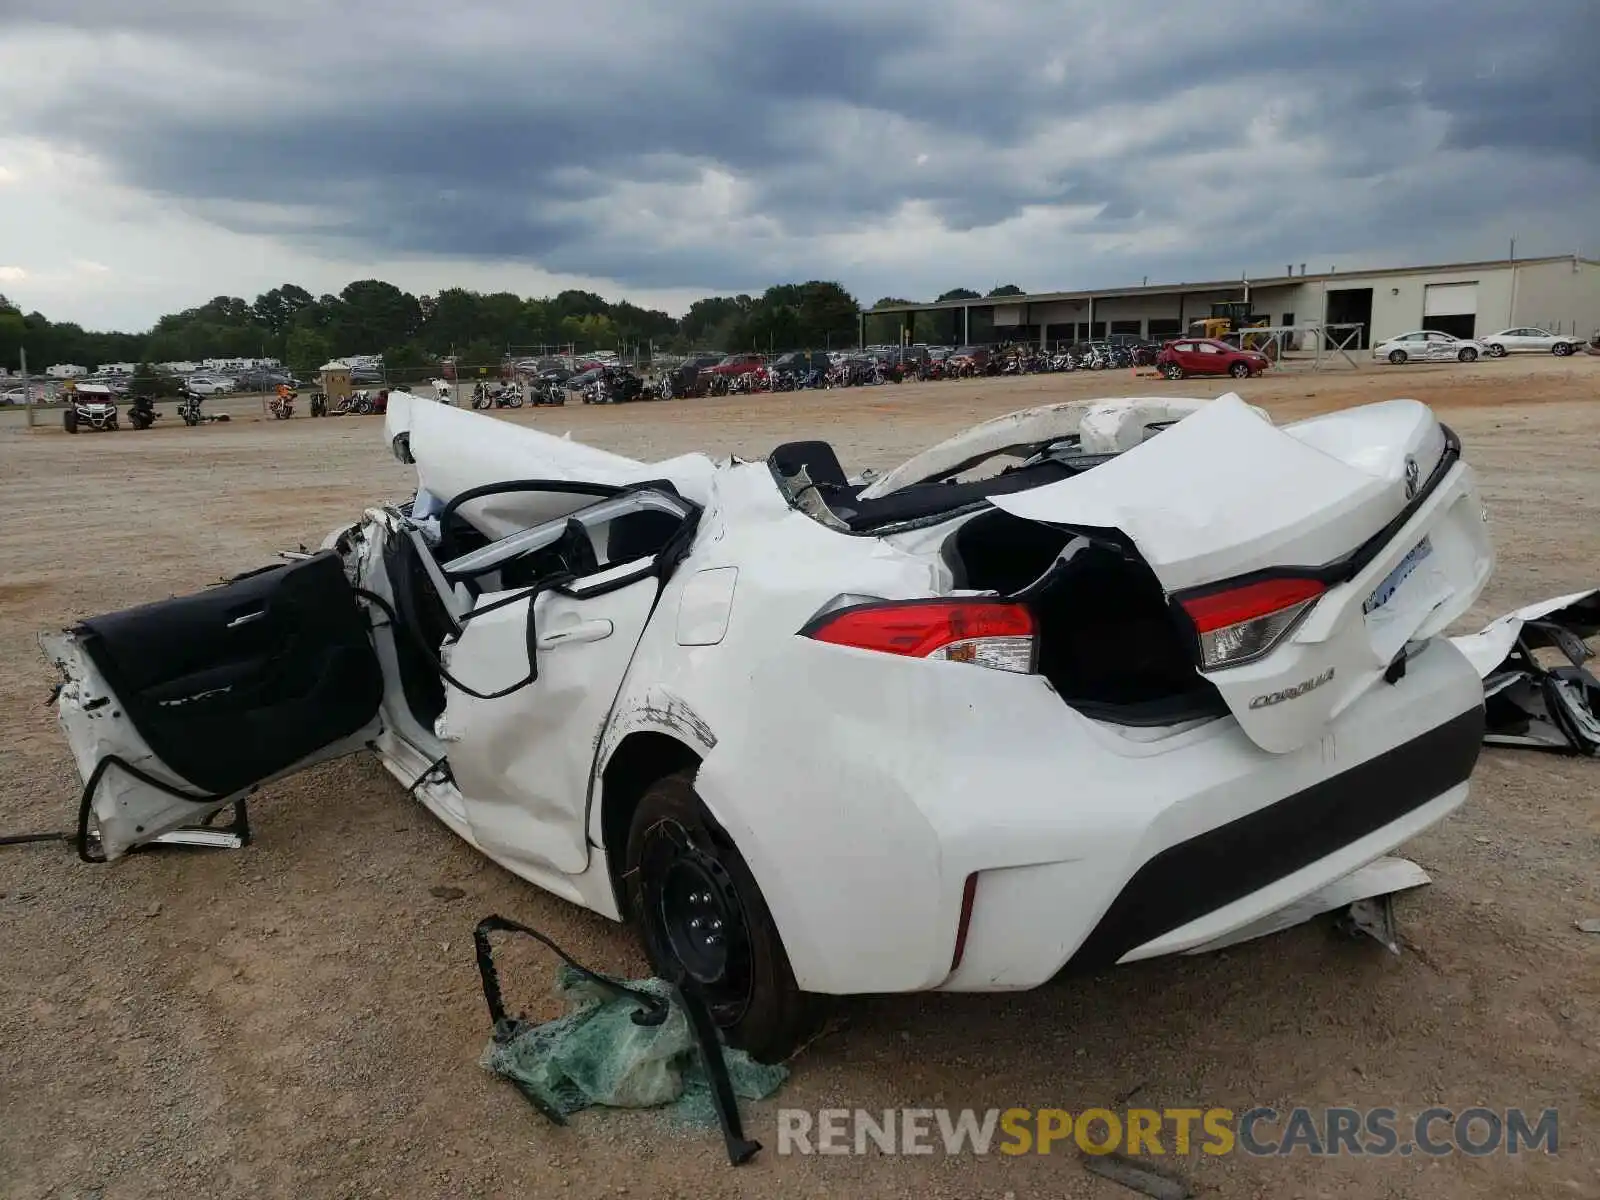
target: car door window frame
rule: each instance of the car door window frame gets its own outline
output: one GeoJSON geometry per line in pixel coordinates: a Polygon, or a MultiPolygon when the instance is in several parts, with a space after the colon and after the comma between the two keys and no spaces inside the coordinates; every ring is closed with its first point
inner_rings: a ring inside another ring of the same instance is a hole
{"type": "Polygon", "coordinates": [[[561,517],[512,533],[457,559],[479,560],[496,547],[509,543],[515,548],[474,571],[477,576],[502,568],[522,556],[553,545],[576,529],[588,535],[582,516],[601,510],[595,526],[635,512],[667,512],[680,517],[680,525],[656,551],[618,563],[606,563],[582,574],[560,572],[492,593],[493,598],[482,604],[483,592],[464,608],[454,593],[451,564],[440,564],[414,521],[404,527],[429,569],[429,578],[453,616],[457,637],[471,620],[524,600],[528,605],[526,636],[530,670],[524,679],[485,695],[438,670],[453,687],[477,699],[500,699],[533,684],[538,678],[535,602],[540,594],[549,590],[578,601],[599,597],[655,575],[663,582],[690,549],[702,509],[679,495],[670,482],[656,481],[626,486],[594,484],[579,481],[517,480],[467,489],[446,502],[437,515],[441,528],[462,505],[474,499],[516,492],[551,492],[597,496],[596,503],[561,517]],[[525,534],[554,527],[555,536],[526,539],[525,534]]]}

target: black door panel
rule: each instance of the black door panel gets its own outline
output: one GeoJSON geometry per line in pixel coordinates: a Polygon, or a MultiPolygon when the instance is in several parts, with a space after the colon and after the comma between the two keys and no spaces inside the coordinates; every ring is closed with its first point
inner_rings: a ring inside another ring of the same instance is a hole
{"type": "Polygon", "coordinates": [[[210,590],[85,620],[77,629],[84,647],[125,708],[127,716],[161,761],[194,786],[217,795],[242,789],[360,731],[375,718],[383,695],[383,679],[366,620],[336,555],[329,550],[306,560],[271,567],[210,590]]]}

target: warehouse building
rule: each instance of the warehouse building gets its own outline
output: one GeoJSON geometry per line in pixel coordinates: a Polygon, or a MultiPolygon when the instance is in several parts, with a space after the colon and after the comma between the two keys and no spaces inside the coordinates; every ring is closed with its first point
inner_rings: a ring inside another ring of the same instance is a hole
{"type": "Polygon", "coordinates": [[[869,317],[880,336],[898,315],[902,341],[981,343],[1034,340],[1047,345],[1124,334],[1157,339],[1185,333],[1191,321],[1211,315],[1212,304],[1248,302],[1252,311],[1276,327],[1354,326],[1348,346],[1355,350],[1412,330],[1431,329],[1463,337],[1483,336],[1524,325],[1587,337],[1600,329],[1600,262],[1572,255],[1316,274],[1288,267],[1283,275],[1238,280],[1152,285],[1103,290],[1043,293],[879,307],[862,314],[862,344],[866,344],[869,317]]]}

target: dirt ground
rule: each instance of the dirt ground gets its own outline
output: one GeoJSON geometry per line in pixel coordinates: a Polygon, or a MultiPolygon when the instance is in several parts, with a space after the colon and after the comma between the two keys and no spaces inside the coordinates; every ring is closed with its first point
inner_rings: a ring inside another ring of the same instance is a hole
{"type": "MultiPolygon", "coordinates": [[[[1600,939],[1573,924],[1600,915],[1600,763],[1490,750],[1465,809],[1408,847],[1436,882],[1401,901],[1402,957],[1310,926],[1213,956],[1146,963],[1017,995],[868,998],[839,1005],[840,1028],[804,1054],[778,1100],[747,1108],[747,1125],[770,1149],[738,1172],[726,1166],[716,1131],[678,1129],[654,1114],[584,1114],[557,1130],[475,1063],[488,1031],[471,952],[471,926],[490,911],[533,923],[601,970],[641,969],[627,932],[543,894],[473,855],[364,755],[265,789],[252,808],[257,842],[242,852],[162,852],[86,867],[61,844],[0,849],[0,1194],[9,1197],[295,1196],[773,1196],[1126,1197],[1134,1194],[1088,1174],[1076,1157],[777,1157],[775,1108],[1091,1106],[1357,1106],[1560,1109],[1558,1157],[1319,1159],[1190,1156],[1175,1163],[1202,1194],[1232,1197],[1600,1197],[1600,939]],[[453,902],[429,894],[439,884],[466,892],[453,902]]],[[[45,701],[54,680],[33,638],[75,618],[201,587],[350,521],[364,504],[405,494],[409,472],[388,456],[377,419],[261,421],[245,403],[230,424],[68,437],[58,429],[0,428],[0,471],[8,518],[0,527],[0,708],[12,732],[0,763],[0,834],[66,828],[81,786],[45,701]]],[[[1501,565],[1470,625],[1520,603],[1600,583],[1600,524],[1595,511],[1600,360],[1576,358],[1277,376],[1238,389],[1284,416],[1403,395],[1431,402],[1459,433],[1483,480],[1501,565]]],[[[698,448],[758,457],[793,436],[827,436],[850,468],[888,465],[973,421],[1037,402],[1101,394],[1219,394],[1220,385],[1177,385],[1118,372],[615,407],[524,410],[507,417],[643,458],[698,448]]],[[[549,1015],[552,959],[517,948],[505,954],[512,1003],[549,1015]]]]}

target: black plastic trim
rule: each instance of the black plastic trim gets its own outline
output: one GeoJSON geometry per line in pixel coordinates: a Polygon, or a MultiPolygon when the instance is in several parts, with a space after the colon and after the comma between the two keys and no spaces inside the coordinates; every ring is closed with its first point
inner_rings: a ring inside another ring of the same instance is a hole
{"type": "Polygon", "coordinates": [[[1480,704],[1410,741],[1270,805],[1158,853],[1137,870],[1068,963],[1067,970],[1091,969],[1115,963],[1131,950],[1274,883],[1405,816],[1468,779],[1477,760],[1485,727],[1485,710],[1480,704]]]}

